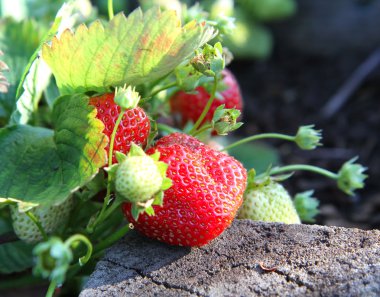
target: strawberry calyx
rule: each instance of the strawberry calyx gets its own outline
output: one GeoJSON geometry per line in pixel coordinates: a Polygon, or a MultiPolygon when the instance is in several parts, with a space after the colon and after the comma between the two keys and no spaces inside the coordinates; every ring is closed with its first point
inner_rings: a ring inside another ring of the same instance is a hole
{"type": "Polygon", "coordinates": [[[241,122],[237,122],[237,120],[240,116],[241,114],[240,110],[236,109],[226,109],[224,104],[223,104],[216,109],[214,113],[213,118],[211,123],[213,128],[217,133],[219,135],[227,135],[228,133],[233,131],[241,127],[244,124],[241,122]]]}
{"type": "Polygon", "coordinates": [[[313,190],[309,190],[311,191],[307,191],[300,193],[296,194],[294,198],[294,205],[301,220],[301,221],[305,222],[309,222],[311,223],[315,222],[315,216],[319,214],[319,200],[313,197],[312,196],[314,192],[313,190]]]}
{"type": "Polygon", "coordinates": [[[367,169],[360,164],[354,164],[359,157],[355,157],[348,161],[345,162],[337,174],[337,183],[339,188],[344,192],[349,195],[354,195],[354,190],[364,188],[364,180],[368,177],[363,172],[367,169]]]}
{"type": "Polygon", "coordinates": [[[141,98],[138,92],[135,91],[135,87],[129,86],[128,87],[124,86],[123,87],[117,88],[115,90],[115,95],[114,99],[115,103],[121,107],[123,109],[132,109],[137,107],[139,102],[141,98]]]}
{"type": "Polygon", "coordinates": [[[207,76],[211,77],[215,77],[219,75],[225,67],[225,60],[223,54],[223,49],[221,43],[217,42],[214,46],[207,44],[203,47],[202,51],[196,50],[195,55],[190,62],[193,67],[199,72],[207,76]]]}
{"type": "Polygon", "coordinates": [[[112,176],[112,180],[114,180],[115,189],[119,199],[132,204],[132,212],[133,216],[136,220],[141,213],[145,212],[149,215],[154,215],[153,205],[158,205],[162,206],[163,202],[164,192],[172,186],[172,182],[170,178],[166,177],[166,173],[168,166],[165,162],[159,161],[160,155],[158,151],[151,155],[147,155],[142,148],[133,143],[128,156],[116,151],[116,157],[119,163],[113,165],[107,169],[108,173],[112,176]]]}

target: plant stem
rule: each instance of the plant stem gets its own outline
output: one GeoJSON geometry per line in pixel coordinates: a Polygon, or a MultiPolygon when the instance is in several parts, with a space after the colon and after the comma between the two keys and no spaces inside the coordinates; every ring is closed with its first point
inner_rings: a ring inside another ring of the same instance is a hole
{"type": "Polygon", "coordinates": [[[168,83],[170,84],[165,85],[153,92],[147,97],[141,100],[142,104],[143,103],[147,101],[162,91],[163,91],[170,88],[175,87],[177,84],[177,82],[171,82],[173,83],[168,83]]]}
{"type": "Polygon", "coordinates": [[[110,21],[114,16],[113,5],[113,0],[108,0],[108,13],[110,21]]]}
{"type": "Polygon", "coordinates": [[[81,234],[76,234],[72,236],[65,241],[65,245],[70,246],[75,242],[78,241],[84,243],[87,247],[87,251],[86,255],[80,258],[79,259],[79,264],[82,266],[87,263],[91,256],[92,255],[93,247],[91,243],[88,239],[88,238],[81,234]]]}
{"type": "Polygon", "coordinates": [[[207,124],[205,125],[198,130],[193,133],[192,136],[194,136],[194,137],[212,128],[212,124],[207,124]]]}
{"type": "Polygon", "coordinates": [[[291,136],[277,133],[264,133],[262,134],[254,135],[235,142],[223,148],[221,151],[225,151],[232,148],[236,147],[240,145],[248,142],[257,140],[262,139],[273,138],[277,139],[281,139],[289,141],[295,141],[295,136],[291,136]]]}
{"type": "MultiPolygon", "coordinates": [[[[112,245],[120,239],[130,230],[129,225],[130,224],[127,224],[108,237],[102,240],[99,244],[94,247],[93,252],[92,258],[95,259],[101,256],[104,250],[112,245]]],[[[70,267],[67,273],[67,277],[69,278],[75,275],[82,267],[78,262],[70,267]]]]}
{"type": "Polygon", "coordinates": [[[123,237],[130,229],[129,224],[127,224],[121,228],[107,238],[102,240],[99,244],[95,246],[94,250],[94,254],[95,254],[114,244],[117,241],[123,237]]]}
{"type": "Polygon", "coordinates": [[[38,218],[37,218],[30,210],[26,212],[26,215],[32,220],[39,230],[41,234],[43,237],[43,238],[45,242],[48,238],[47,233],[45,231],[38,218]]]}
{"type": "Polygon", "coordinates": [[[201,124],[202,123],[211,107],[212,104],[215,98],[218,82],[218,80],[216,76],[214,78],[214,82],[212,92],[210,97],[205,107],[202,112],[202,113],[192,128],[189,132],[190,135],[194,135],[196,132],[196,131],[201,124]]]}
{"type": "Polygon", "coordinates": [[[322,168],[317,167],[312,165],[299,164],[295,164],[293,165],[289,165],[272,169],[271,171],[270,169],[270,175],[273,175],[287,172],[292,171],[308,171],[319,174],[337,181],[338,177],[338,175],[337,174],[322,168]]]}
{"type": "MultiPolygon", "coordinates": [[[[107,189],[106,196],[105,196],[102,208],[98,216],[93,223],[90,228],[86,228],[89,233],[92,233],[95,228],[97,224],[103,221],[103,216],[110,201],[111,191],[111,184],[112,178],[110,174],[108,174],[107,185],[107,189]]],[[[119,126],[124,115],[125,109],[123,108],[122,107],[118,117],[111,135],[109,150],[108,161],[108,167],[112,167],[113,153],[114,145],[116,133],[119,126]]]]}
{"type": "Polygon", "coordinates": [[[157,127],[158,129],[169,133],[182,132],[182,131],[172,127],[165,124],[159,123],[157,123],[157,127]]]}
{"type": "Polygon", "coordinates": [[[57,284],[55,280],[52,280],[49,285],[47,292],[45,296],[47,297],[51,297],[55,294],[54,293],[57,286],[57,284]]]}

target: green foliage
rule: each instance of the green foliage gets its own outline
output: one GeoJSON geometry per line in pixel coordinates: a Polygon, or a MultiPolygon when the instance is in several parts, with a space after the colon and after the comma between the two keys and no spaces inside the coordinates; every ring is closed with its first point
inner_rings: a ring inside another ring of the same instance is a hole
{"type": "Polygon", "coordinates": [[[245,9],[254,16],[254,18],[260,21],[266,22],[267,21],[271,21],[283,19],[293,15],[296,11],[297,5],[295,0],[238,0],[237,2],[245,9]]]}
{"type": "Polygon", "coordinates": [[[198,25],[194,22],[189,23],[182,27],[176,15],[171,11],[161,12],[155,8],[143,13],[138,8],[127,17],[120,13],[104,26],[100,22],[96,21],[88,28],[84,25],[79,26],[74,34],[69,31],[63,32],[60,39],[54,38],[51,45],[46,44],[43,48],[43,58],[51,68],[57,81],[58,86],[62,94],[91,91],[104,92],[109,90],[110,86],[137,85],[151,82],[169,73],[180,63],[195,51],[200,46],[211,38],[213,30],[198,25]]]}
{"type": "Polygon", "coordinates": [[[32,266],[33,264],[32,250],[33,246],[25,243],[21,241],[15,241],[17,242],[12,242],[0,244],[0,273],[7,274],[18,272],[22,271],[32,266]]]}
{"type": "Polygon", "coordinates": [[[98,172],[98,168],[104,165],[106,161],[106,154],[104,149],[107,143],[106,136],[99,137],[104,128],[103,124],[95,118],[95,111],[92,106],[89,106],[87,97],[83,95],[75,95],[71,96],[64,96],[58,99],[54,106],[53,115],[55,131],[43,128],[20,125],[11,126],[4,128],[0,131],[0,143],[3,149],[0,159],[4,167],[0,174],[0,197],[7,198],[13,198],[25,202],[48,205],[55,204],[66,200],[70,193],[87,182],[98,172]]]}
{"type": "Polygon", "coordinates": [[[270,166],[275,165],[279,163],[279,156],[277,150],[267,145],[263,144],[251,143],[246,143],[248,144],[243,144],[238,147],[229,150],[229,154],[233,156],[237,159],[244,164],[245,168],[255,168],[255,171],[259,174],[265,172],[270,166]]]}
{"type": "Polygon", "coordinates": [[[20,81],[25,68],[28,63],[30,58],[40,43],[43,35],[46,29],[33,20],[27,20],[19,22],[16,22],[10,19],[0,20],[0,48],[4,53],[2,59],[9,66],[9,71],[4,73],[10,85],[7,93],[0,93],[0,125],[5,125],[16,108],[16,93],[17,87],[20,81]]]}
{"type": "MultiPolygon", "coordinates": [[[[22,271],[32,266],[33,262],[32,255],[32,246],[20,241],[11,242],[0,244],[0,273],[7,274],[22,271]]],[[[11,223],[7,219],[0,216],[0,236],[12,231],[11,223]]]]}

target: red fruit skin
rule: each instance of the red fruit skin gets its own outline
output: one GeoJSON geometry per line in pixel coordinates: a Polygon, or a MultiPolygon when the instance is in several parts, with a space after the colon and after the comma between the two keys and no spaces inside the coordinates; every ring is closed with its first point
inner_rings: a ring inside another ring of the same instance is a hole
{"type": "Polygon", "coordinates": [[[160,160],[168,164],[167,176],[173,180],[173,186],[164,192],[164,199],[163,206],[154,206],[155,216],[149,216],[145,213],[139,216],[138,221],[134,220],[131,214],[131,205],[126,202],[123,206],[123,211],[129,221],[142,233],[147,236],[173,245],[190,246],[203,246],[219,235],[230,225],[242,203],[242,198],[246,185],[247,174],[242,164],[233,158],[206,145],[194,138],[185,134],[173,133],[160,139],[153,148],[149,149],[147,153],[152,155],[157,149],[160,153],[160,160]]]}
{"type": "MultiPolygon", "coordinates": [[[[170,99],[171,111],[181,114],[182,126],[183,126],[189,121],[196,122],[201,114],[209,99],[210,95],[203,86],[201,86],[196,88],[197,94],[190,94],[180,91],[174,94],[170,99]]],[[[243,101],[238,83],[233,74],[225,68],[222,73],[223,77],[223,81],[227,87],[224,91],[220,92],[223,99],[215,98],[202,124],[206,122],[211,122],[214,112],[218,106],[225,104],[225,108],[234,108],[240,110],[242,113],[243,107],[243,101]]]]}
{"type": "MultiPolygon", "coordinates": [[[[148,117],[143,109],[138,107],[124,111],[124,115],[116,133],[114,144],[114,152],[118,151],[125,154],[129,152],[132,142],[138,145],[144,146],[146,144],[150,131],[150,122],[148,117]]],[[[100,96],[90,98],[89,103],[94,106],[97,110],[96,118],[102,121],[105,127],[103,132],[110,139],[121,109],[114,101],[114,93],[108,93],[100,96]]],[[[112,163],[117,163],[114,153],[112,163]]],[[[109,148],[109,143],[106,148],[107,154],[108,156],[109,148]]]]}

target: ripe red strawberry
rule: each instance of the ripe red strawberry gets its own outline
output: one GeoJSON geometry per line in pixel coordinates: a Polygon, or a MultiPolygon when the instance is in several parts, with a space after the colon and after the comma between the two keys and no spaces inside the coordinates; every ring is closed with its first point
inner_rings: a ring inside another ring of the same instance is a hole
{"type": "MultiPolygon", "coordinates": [[[[176,112],[180,114],[182,118],[182,125],[185,125],[189,121],[196,122],[202,112],[210,97],[210,95],[203,86],[196,87],[197,94],[190,94],[180,91],[173,95],[170,100],[171,108],[172,112],[176,112]]],[[[216,97],[213,102],[209,111],[207,114],[203,123],[207,122],[211,122],[215,109],[224,103],[226,109],[234,108],[242,111],[243,106],[243,102],[239,86],[237,81],[233,74],[229,70],[225,69],[222,73],[223,77],[223,81],[227,88],[219,93],[222,98],[216,97]]]]}
{"type": "Polygon", "coordinates": [[[242,202],[242,198],[246,185],[246,171],[240,162],[222,152],[217,151],[186,134],[174,133],[160,139],[147,153],[152,155],[157,149],[160,153],[160,160],[168,164],[167,175],[172,181],[173,186],[164,192],[163,206],[153,205],[155,215],[150,216],[145,213],[141,214],[136,222],[132,217],[130,204],[123,204],[123,210],[129,221],[141,232],[147,236],[173,245],[192,246],[202,246],[221,234],[232,222],[242,202]]]}
{"type": "MultiPolygon", "coordinates": [[[[125,154],[129,152],[132,141],[133,142],[138,145],[145,145],[150,132],[150,121],[143,109],[138,107],[132,109],[126,110],[122,120],[119,126],[115,137],[114,148],[114,152],[118,151],[125,154]]],[[[114,93],[109,93],[99,96],[90,98],[90,104],[97,108],[97,118],[103,122],[105,126],[103,133],[107,135],[110,138],[120,111],[120,107],[114,101],[114,93]]],[[[114,153],[113,155],[113,163],[117,162],[114,153]]],[[[109,144],[105,149],[108,153],[109,144]]]]}

